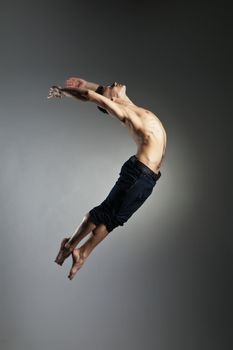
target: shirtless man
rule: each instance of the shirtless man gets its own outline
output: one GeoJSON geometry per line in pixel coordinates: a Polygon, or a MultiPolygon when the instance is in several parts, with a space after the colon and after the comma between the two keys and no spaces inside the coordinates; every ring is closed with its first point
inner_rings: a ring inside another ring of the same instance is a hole
{"type": "Polygon", "coordinates": [[[121,169],[120,176],[107,197],[101,204],[95,207],[86,214],[76,231],[71,237],[67,237],[62,240],[59,252],[55,260],[57,264],[62,265],[65,259],[72,254],[73,263],[68,277],[71,281],[79,269],[80,269],[91,252],[114,228],[120,225],[122,226],[144,202],[152,192],[155,185],[161,174],[160,170],[161,164],[165,154],[166,144],[166,133],[162,124],[158,117],[150,111],[134,104],[126,94],[126,86],[115,82],[109,86],[102,86],[98,84],[92,83],[79,78],[69,78],[64,88],[57,86],[50,87],[48,98],[55,97],[60,98],[64,96],[77,98],[82,101],[88,101],[93,102],[97,105],[98,109],[117,118],[129,131],[137,145],[137,152],[124,163],[121,169]],[[91,232],[90,238],[80,247],[76,248],[80,241],[91,232]]]}

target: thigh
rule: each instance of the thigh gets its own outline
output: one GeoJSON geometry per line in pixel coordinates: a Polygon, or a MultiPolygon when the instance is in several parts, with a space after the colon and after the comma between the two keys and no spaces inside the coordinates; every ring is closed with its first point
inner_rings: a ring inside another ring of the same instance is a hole
{"type": "Polygon", "coordinates": [[[153,187],[146,179],[142,174],[134,183],[131,187],[125,191],[123,198],[120,204],[116,213],[118,220],[122,222],[126,222],[132,215],[135,211],[139,209],[148,197],[149,197],[153,190],[153,187]]]}
{"type": "Polygon", "coordinates": [[[130,171],[127,168],[127,171],[121,172],[119,177],[115,184],[109,193],[104,202],[109,204],[112,208],[113,206],[115,210],[117,212],[122,205],[122,203],[126,201],[130,193],[134,193],[135,195],[135,190],[138,190],[142,178],[142,174],[140,172],[130,171]]]}
{"type": "Polygon", "coordinates": [[[133,214],[145,201],[151,193],[154,185],[143,175],[145,174],[141,174],[137,176],[130,180],[130,184],[127,179],[126,183],[121,181],[116,183],[104,201],[99,205],[93,208],[90,212],[95,224],[105,223],[109,232],[114,228],[120,225],[122,226],[133,214]]]}

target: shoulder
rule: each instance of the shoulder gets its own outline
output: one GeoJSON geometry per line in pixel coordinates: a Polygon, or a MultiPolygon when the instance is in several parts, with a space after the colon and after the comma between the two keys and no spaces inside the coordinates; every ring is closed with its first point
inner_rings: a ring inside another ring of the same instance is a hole
{"type": "Polygon", "coordinates": [[[136,107],[135,111],[140,117],[156,117],[154,113],[151,111],[142,107],[136,106],[137,108],[136,107]]]}
{"type": "Polygon", "coordinates": [[[151,125],[157,122],[158,118],[155,115],[155,114],[148,110],[144,108],[136,106],[131,107],[133,108],[128,108],[127,110],[129,119],[132,120],[137,121],[138,125],[140,123],[142,128],[148,127],[148,125],[151,125]]]}
{"type": "Polygon", "coordinates": [[[140,107],[139,106],[136,112],[139,117],[146,123],[151,123],[158,126],[158,125],[162,126],[162,123],[158,116],[150,110],[140,107]]]}

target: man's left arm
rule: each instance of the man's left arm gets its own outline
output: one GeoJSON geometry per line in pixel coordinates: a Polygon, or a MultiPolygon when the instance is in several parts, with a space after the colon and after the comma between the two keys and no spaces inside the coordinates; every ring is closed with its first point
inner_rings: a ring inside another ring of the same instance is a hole
{"type": "Polygon", "coordinates": [[[90,90],[83,88],[63,88],[59,86],[52,86],[49,91],[47,98],[57,97],[60,98],[64,96],[69,97],[73,97],[79,99],[83,101],[88,101],[88,91],[90,90]]]}
{"type": "Polygon", "coordinates": [[[114,97],[112,101],[108,98],[95,92],[96,91],[86,89],[84,88],[64,88],[57,86],[52,86],[50,89],[49,93],[48,98],[54,97],[58,97],[60,98],[63,96],[71,96],[80,100],[84,101],[88,101],[96,103],[99,106],[105,109],[111,114],[116,117],[122,122],[124,123],[128,116],[127,109],[126,107],[115,102],[114,101],[114,97]]]}

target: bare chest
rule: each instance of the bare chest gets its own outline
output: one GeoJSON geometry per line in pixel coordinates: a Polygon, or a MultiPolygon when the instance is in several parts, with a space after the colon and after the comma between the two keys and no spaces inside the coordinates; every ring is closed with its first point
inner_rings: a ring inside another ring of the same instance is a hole
{"type": "Polygon", "coordinates": [[[154,171],[158,171],[160,167],[165,154],[166,144],[166,133],[162,124],[158,117],[149,111],[143,110],[143,112],[139,114],[139,118],[135,120],[133,119],[128,121],[127,126],[130,133],[133,139],[137,145],[137,156],[139,160],[140,160],[154,171]]]}
{"type": "Polygon", "coordinates": [[[159,145],[164,144],[165,140],[165,134],[166,134],[162,124],[158,118],[154,115],[148,111],[147,113],[143,113],[143,114],[139,116],[137,120],[129,120],[126,122],[126,126],[134,140],[137,144],[139,146],[143,144],[152,143],[161,144],[159,145]]]}

